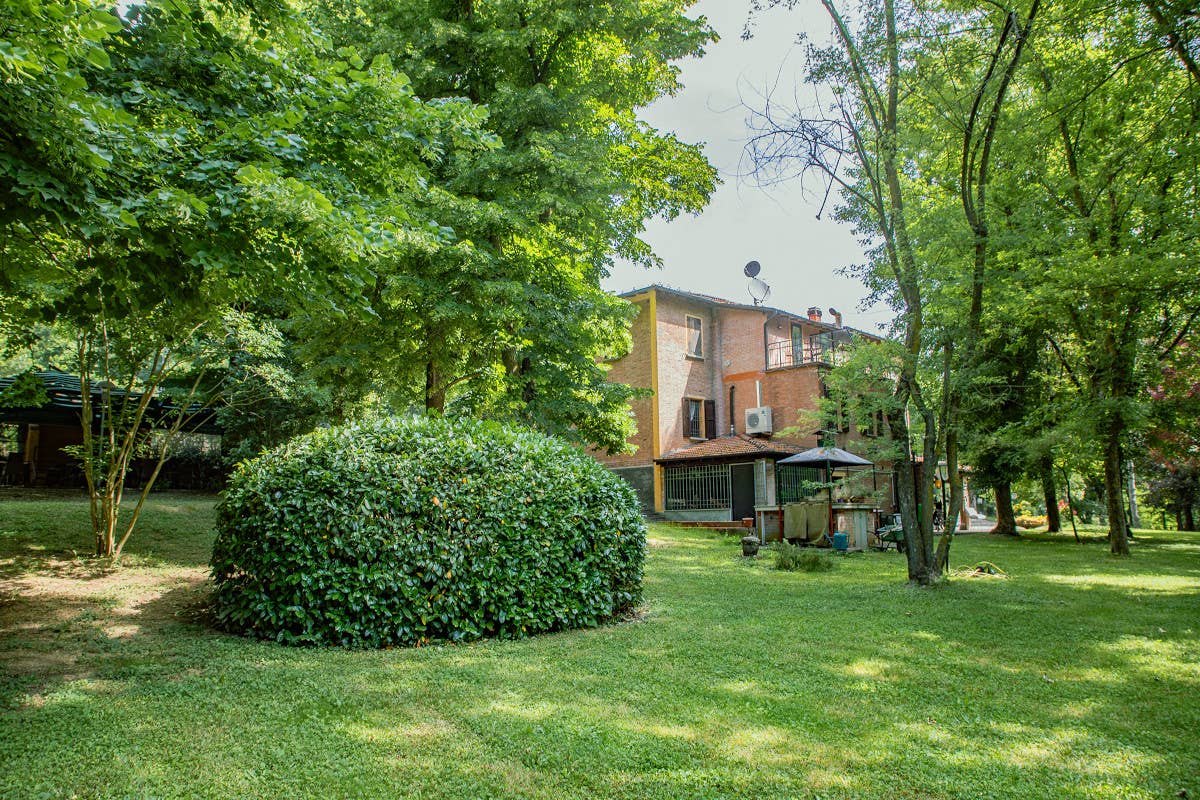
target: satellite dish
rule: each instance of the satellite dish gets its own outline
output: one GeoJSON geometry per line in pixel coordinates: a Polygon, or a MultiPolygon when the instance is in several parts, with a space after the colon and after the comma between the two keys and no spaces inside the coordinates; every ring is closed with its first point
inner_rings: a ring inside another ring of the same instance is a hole
{"type": "Polygon", "coordinates": [[[743,271],[745,276],[753,279],[758,275],[761,269],[759,262],[752,260],[746,264],[743,271]]]}
{"type": "Polygon", "coordinates": [[[771,290],[769,286],[764,282],[752,276],[749,279],[748,290],[756,306],[761,304],[770,296],[771,290]]]}

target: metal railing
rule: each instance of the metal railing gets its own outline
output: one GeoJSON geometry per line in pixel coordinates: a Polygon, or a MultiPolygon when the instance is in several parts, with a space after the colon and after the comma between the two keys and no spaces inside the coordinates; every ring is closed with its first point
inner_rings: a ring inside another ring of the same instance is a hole
{"type": "Polygon", "coordinates": [[[811,365],[838,365],[844,360],[845,352],[841,347],[825,347],[815,341],[799,346],[791,340],[781,340],[769,344],[767,350],[767,368],[772,369],[785,367],[811,365]]]}
{"type": "Polygon", "coordinates": [[[704,510],[727,509],[731,506],[730,469],[728,465],[705,465],[701,466],[669,466],[664,469],[665,510],[704,510]]]}
{"type": "Polygon", "coordinates": [[[796,502],[818,495],[824,495],[824,491],[814,488],[811,484],[818,482],[821,478],[821,470],[814,467],[787,465],[776,465],[776,479],[777,483],[776,496],[780,504],[796,502]]]}

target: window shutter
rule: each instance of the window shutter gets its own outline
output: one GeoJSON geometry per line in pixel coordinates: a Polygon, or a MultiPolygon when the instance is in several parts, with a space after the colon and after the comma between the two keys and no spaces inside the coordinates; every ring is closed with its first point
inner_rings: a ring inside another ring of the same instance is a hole
{"type": "Polygon", "coordinates": [[[705,438],[710,439],[716,438],[717,434],[715,406],[715,401],[711,400],[704,400],[704,430],[705,438]]]}

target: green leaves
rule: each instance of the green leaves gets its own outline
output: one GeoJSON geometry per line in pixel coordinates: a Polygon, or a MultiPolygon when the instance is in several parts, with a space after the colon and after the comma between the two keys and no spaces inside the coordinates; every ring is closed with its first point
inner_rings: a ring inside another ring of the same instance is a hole
{"type": "MultiPolygon", "coordinates": [[[[656,0],[632,4],[510,0],[470,8],[425,0],[357,0],[351,4],[319,3],[313,11],[336,43],[355,46],[339,49],[335,68],[350,79],[364,78],[359,52],[372,66],[394,62],[419,96],[484,128],[486,136],[464,137],[465,128],[437,127],[442,136],[417,140],[430,166],[416,218],[427,224],[425,237],[412,235],[393,257],[373,262],[370,307],[378,316],[356,320],[354,330],[316,318],[305,330],[317,368],[337,361],[339,381],[355,385],[361,396],[386,396],[395,408],[414,404],[516,420],[607,449],[623,449],[629,432],[628,389],[610,383],[597,361],[622,351],[629,310],[601,293],[599,279],[617,257],[653,265],[656,257],[639,237],[646,219],[702,209],[717,179],[698,146],[685,144],[638,121],[637,108],[676,88],[673,59],[697,54],[713,34],[704,22],[686,17],[687,2],[656,0]],[[349,346],[360,355],[358,365],[341,363],[349,346]]],[[[380,175],[408,177],[380,165],[380,175]]]]}
{"type": "Polygon", "coordinates": [[[544,631],[598,624],[627,612],[638,603],[646,534],[632,489],[590,458],[564,443],[525,430],[468,420],[452,422],[424,417],[406,417],[318,431],[239,466],[221,506],[212,562],[219,621],[230,630],[289,643],[371,647],[495,636],[513,638],[544,631]]]}

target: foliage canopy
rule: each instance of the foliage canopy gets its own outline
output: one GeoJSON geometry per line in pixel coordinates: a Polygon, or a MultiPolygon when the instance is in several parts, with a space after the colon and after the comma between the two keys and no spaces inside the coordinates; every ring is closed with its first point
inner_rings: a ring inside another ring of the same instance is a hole
{"type": "Polygon", "coordinates": [[[227,629],[293,644],[332,644],[365,647],[493,637],[512,638],[545,631],[596,625],[630,611],[640,600],[646,529],[630,486],[581,452],[551,437],[490,423],[407,417],[319,430],[238,467],[221,505],[212,561],[218,621],[227,629]]]}

